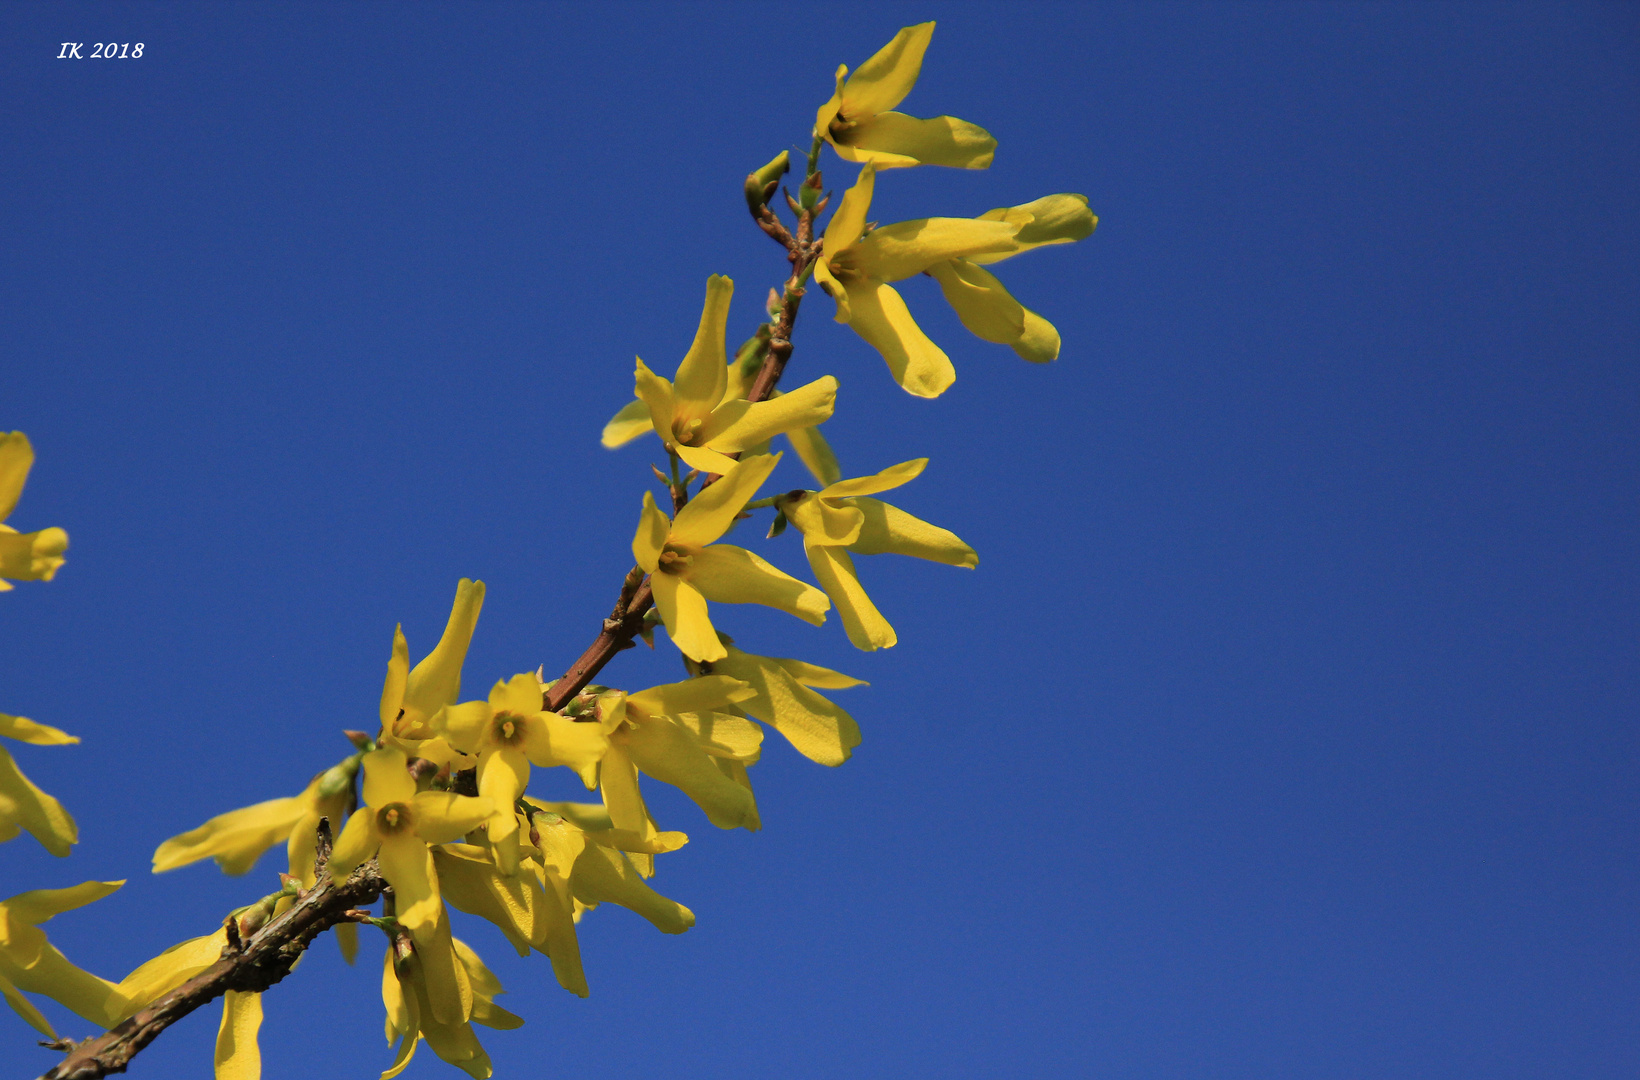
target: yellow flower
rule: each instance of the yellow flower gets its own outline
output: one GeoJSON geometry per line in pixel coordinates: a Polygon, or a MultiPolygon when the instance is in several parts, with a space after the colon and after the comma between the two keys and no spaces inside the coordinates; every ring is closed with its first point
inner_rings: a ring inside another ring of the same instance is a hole
{"type": "Polygon", "coordinates": [[[400,626],[395,628],[394,645],[382,694],[379,713],[385,742],[404,750],[408,756],[421,757],[441,766],[450,764],[456,754],[433,729],[431,722],[440,709],[458,702],[462,667],[486,593],[482,582],[460,579],[456,595],[444,632],[436,648],[411,669],[408,659],[408,647],[400,626]]]}
{"type": "Polygon", "coordinates": [[[884,168],[932,164],[974,169],[988,168],[992,161],[997,141],[979,126],[948,116],[922,120],[892,110],[906,97],[916,82],[935,24],[930,22],[900,29],[893,40],[849,76],[847,66],[837,68],[835,95],[818,110],[814,132],[816,138],[823,138],[847,161],[872,163],[884,168]]]}
{"type": "Polygon", "coordinates": [[[726,473],[735,463],[731,457],[780,433],[821,423],[832,415],[837,387],[836,378],[827,375],[788,393],[755,404],[744,400],[745,386],[729,378],[725,339],[726,323],[733,286],[731,279],[713,274],[708,280],[706,297],[697,335],[671,381],[650,371],[639,358],[635,378],[636,402],[620,412],[605,428],[603,442],[606,447],[620,446],[651,428],[689,467],[716,474],[726,473]],[[647,412],[648,428],[642,421],[647,412]]]}
{"type": "MultiPolygon", "coordinates": [[[[712,664],[712,672],[745,681],[752,695],[739,700],[731,711],[741,710],[776,728],[801,754],[818,763],[834,767],[848,759],[861,737],[857,724],[849,714],[810,688],[843,689],[867,683],[830,669],[792,659],[759,656],[738,650],[728,636],[719,634],[728,655],[712,664]]],[[[692,671],[699,671],[698,665],[690,665],[692,671]]]]}
{"type": "MultiPolygon", "coordinates": [[[[49,581],[64,562],[63,553],[68,545],[68,536],[64,530],[54,527],[21,535],[13,528],[0,524],[0,592],[14,588],[5,579],[49,581]]],[[[32,447],[25,433],[15,431],[0,436],[0,522],[9,517],[19,498],[34,460],[32,447]]]]}
{"type": "Polygon", "coordinates": [[[56,915],[89,904],[118,890],[125,883],[88,881],[68,888],[27,891],[0,902],[0,992],[13,1009],[37,1030],[51,1038],[57,1037],[46,1019],[20,991],[46,995],[96,1025],[111,1026],[125,1005],[120,988],[71,964],[51,943],[38,927],[56,915]]]}
{"type": "Polygon", "coordinates": [[[386,952],[381,992],[386,1013],[385,1031],[388,1043],[400,1045],[393,1063],[380,1080],[392,1080],[410,1063],[419,1040],[425,1040],[438,1056],[479,1080],[492,1076],[491,1062],[471,1029],[471,1021],[502,1030],[520,1027],[525,1021],[492,1002],[503,991],[500,982],[467,944],[450,936],[446,924],[437,941],[427,945],[397,937],[386,952]],[[451,966],[471,996],[470,1016],[459,1020],[440,1019],[436,1005],[436,989],[427,978],[433,949],[443,954],[436,966],[451,966]]]}
{"type": "Polygon", "coordinates": [[[917,459],[887,468],[872,476],[836,482],[819,491],[794,491],[776,498],[777,510],[803,533],[805,550],[814,573],[836,605],[851,642],[864,651],[891,646],[898,640],[892,627],[876,609],[858,581],[850,554],[896,553],[967,568],[977,568],[977,554],[956,535],[868,496],[906,484],[922,472],[928,459],[917,459]]]}
{"type": "Polygon", "coordinates": [[[713,661],[725,655],[708,616],[707,601],[766,604],[820,626],[830,605],[823,593],[775,568],[754,553],[731,545],[715,544],[776,465],[781,454],[750,456],[732,465],[717,482],[706,487],[678,512],[675,522],[658,509],[651,494],[645,492],[641,521],[632,545],[636,564],[648,574],[656,605],[669,635],[685,655],[696,660],[713,661]]]}
{"type": "Polygon", "coordinates": [[[1018,303],[983,266],[1038,247],[1075,242],[1093,233],[1098,219],[1089,211],[1085,195],[1055,194],[1018,207],[994,209],[980,216],[979,220],[1015,222],[1020,225],[1013,251],[956,258],[930,266],[926,272],[938,282],[946,299],[968,330],[984,341],[1009,345],[1023,359],[1040,363],[1057,359],[1061,339],[1056,329],[1041,316],[1018,303]]]}
{"type": "Polygon", "coordinates": [[[924,334],[891,283],[923,272],[935,278],[966,327],[984,340],[1011,345],[1024,358],[1040,362],[1057,357],[1060,336],[1048,322],[1019,304],[981,264],[990,264],[1038,247],[1072,242],[1090,234],[1096,222],[1082,195],[1055,194],[1018,207],[993,209],[977,218],[933,218],[908,221],[867,230],[867,217],[873,195],[875,168],[868,163],[828,224],[822,256],[815,264],[815,278],[837,303],[836,321],[846,323],[882,354],[897,382],[915,396],[936,397],[953,383],[956,375],[947,355],[924,334]]]}
{"type": "Polygon", "coordinates": [[[475,701],[449,706],[434,720],[434,727],[456,751],[477,757],[478,793],[493,800],[493,812],[486,830],[503,873],[514,873],[518,867],[518,842],[514,804],[527,788],[532,764],[543,767],[563,765],[578,771],[589,790],[596,786],[596,767],[609,745],[598,723],[583,722],[543,709],[543,687],[536,673],[524,673],[494,685],[487,701],[475,701]]]}
{"type": "Polygon", "coordinates": [[[845,323],[882,354],[899,386],[918,397],[936,397],[955,381],[955,372],[947,355],[925,335],[910,314],[901,296],[889,283],[919,274],[949,260],[1012,250],[1020,226],[1014,221],[937,218],[911,220],[867,231],[867,218],[874,191],[875,165],[867,163],[855,184],[846,192],[826,228],[821,258],[814,265],[814,277],[836,303],[836,321],[845,323]]]}
{"type": "Polygon", "coordinates": [[[262,854],[276,843],[287,843],[291,874],[309,888],[313,883],[313,857],[316,847],[315,831],[319,817],[328,817],[334,828],[340,828],[350,810],[352,770],[343,765],[316,776],[300,796],[269,800],[219,815],[192,830],[166,840],[154,851],[153,873],[172,870],[212,856],[225,874],[238,875],[248,872],[262,854]]]}
{"type": "MultiPolygon", "coordinates": [[[[456,840],[488,821],[493,811],[492,800],[436,791],[418,792],[407,770],[407,758],[401,749],[389,747],[363,755],[365,806],[354,812],[337,838],[329,862],[329,873],[338,880],[375,854],[382,875],[394,889],[397,919],[421,945],[434,940],[439,922],[445,917],[440,899],[437,875],[427,846],[456,840]]],[[[453,1024],[464,1019],[454,996],[439,995],[435,997],[439,1019],[453,1024]]],[[[429,978],[440,976],[438,968],[428,967],[429,978]]]]}
{"type": "MultiPolygon", "coordinates": [[[[39,789],[19,770],[6,750],[0,746],[0,842],[12,839],[25,829],[55,856],[66,857],[77,840],[77,828],[73,818],[56,799],[39,789]]],[[[0,735],[35,745],[66,745],[78,743],[79,739],[60,730],[25,718],[0,714],[0,735]]]]}
{"type": "Polygon", "coordinates": [[[740,680],[720,675],[712,675],[654,687],[632,694],[612,690],[598,698],[599,721],[609,734],[610,747],[600,767],[600,786],[614,829],[626,832],[642,844],[657,835],[638,787],[637,771],[680,789],[701,807],[713,824],[721,828],[743,827],[754,831],[761,827],[752,793],[718,768],[715,757],[756,762],[762,731],[744,718],[715,711],[754,696],[750,687],[740,680]]]}

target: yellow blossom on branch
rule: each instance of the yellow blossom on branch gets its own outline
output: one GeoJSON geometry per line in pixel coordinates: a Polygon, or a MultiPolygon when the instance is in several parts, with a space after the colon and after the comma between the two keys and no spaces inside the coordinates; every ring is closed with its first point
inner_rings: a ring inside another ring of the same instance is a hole
{"type": "MultiPolygon", "coordinates": [[[[8,525],[0,524],[0,592],[14,588],[4,579],[49,581],[64,562],[63,553],[68,545],[68,537],[64,529],[53,527],[29,533],[19,533],[8,525]]],[[[4,522],[15,508],[34,460],[34,452],[26,435],[18,430],[0,436],[0,522],[4,522]]]]}
{"type": "Polygon", "coordinates": [[[478,1080],[484,1080],[493,1074],[490,1059],[472,1030],[471,1022],[499,1029],[515,1029],[525,1021],[492,1002],[503,991],[500,983],[470,947],[449,935],[447,924],[430,947],[452,957],[461,982],[468,987],[472,1003],[469,1016],[457,1021],[441,1019],[436,1008],[436,988],[428,981],[429,947],[397,937],[389,947],[384,961],[382,996],[386,1014],[385,1028],[388,1045],[399,1044],[393,1065],[381,1074],[381,1080],[390,1080],[409,1066],[418,1042],[424,1039],[438,1056],[478,1080]]]}
{"type": "Polygon", "coordinates": [[[821,591],[778,570],[756,554],[735,546],[716,543],[774,468],[781,454],[751,456],[732,464],[717,482],[705,488],[671,519],[656,506],[652,494],[645,492],[641,521],[632,545],[635,561],[649,576],[656,607],[672,640],[686,656],[698,661],[713,661],[725,655],[708,616],[707,601],[762,604],[783,610],[817,626],[823,623],[830,604],[821,591]]]}
{"type": "Polygon", "coordinates": [[[815,278],[837,304],[836,320],[847,324],[882,354],[900,386],[916,396],[936,397],[955,381],[955,372],[946,354],[923,333],[892,283],[924,272],[938,280],[947,299],[969,330],[984,340],[1011,345],[1024,358],[1040,362],[1058,357],[1059,335],[1049,322],[1020,305],[983,266],[1038,247],[1071,242],[1090,234],[1096,222],[1081,195],[1055,194],[1021,206],[992,210],[977,218],[927,218],[868,229],[867,219],[875,185],[875,167],[868,163],[828,224],[822,257],[815,264],[815,278]]]}
{"type": "Polygon", "coordinates": [[[690,797],[718,828],[743,827],[754,831],[761,826],[752,792],[726,776],[712,760],[719,756],[750,756],[753,761],[762,735],[730,730],[749,721],[715,711],[749,699],[754,693],[744,681],[721,675],[710,675],[628,694],[615,690],[601,696],[598,702],[599,721],[609,733],[610,750],[600,768],[600,784],[613,827],[645,842],[656,833],[638,788],[638,771],[676,787],[690,797]],[[722,727],[720,738],[739,736],[738,743],[725,745],[713,739],[714,728],[722,727]]]}
{"type": "Polygon", "coordinates": [[[463,754],[476,756],[478,793],[493,800],[493,811],[486,831],[503,873],[514,873],[518,866],[518,841],[514,805],[528,785],[532,764],[539,767],[566,766],[578,772],[589,790],[596,786],[596,765],[608,749],[608,738],[596,722],[581,722],[543,708],[543,687],[536,673],[524,673],[494,685],[487,700],[450,705],[435,718],[434,727],[450,745],[463,754]]]}
{"type": "Polygon", "coordinates": [[[874,163],[881,169],[928,164],[977,169],[990,166],[997,141],[979,126],[946,115],[924,120],[893,111],[914,87],[936,23],[929,22],[901,29],[892,40],[850,75],[846,66],[837,68],[835,93],[817,112],[814,136],[826,140],[845,161],[874,163]]]}
{"type": "Polygon", "coordinates": [[[744,399],[745,386],[731,385],[726,348],[726,322],[734,285],[730,279],[715,274],[708,279],[706,297],[696,337],[671,381],[650,371],[639,358],[635,376],[635,391],[642,412],[629,405],[605,427],[603,442],[606,447],[617,447],[648,430],[641,421],[646,411],[651,429],[691,468],[722,475],[735,464],[731,456],[767,441],[776,434],[821,423],[833,414],[837,380],[829,375],[772,399],[753,403],[744,399]]]}
{"type": "Polygon", "coordinates": [[[811,688],[841,689],[868,684],[842,673],[794,659],[759,656],[741,651],[727,635],[719,635],[728,655],[712,664],[712,672],[744,681],[752,692],[733,706],[778,730],[801,754],[818,763],[834,767],[848,759],[861,738],[857,724],[849,714],[811,688]]]}
{"type": "Polygon", "coordinates": [[[795,491],[776,497],[775,506],[804,535],[804,547],[814,573],[835,604],[852,644],[867,651],[894,645],[898,637],[860,585],[850,554],[895,553],[972,569],[979,563],[975,552],[956,535],[869,496],[901,486],[921,473],[928,459],[917,459],[887,468],[873,476],[840,481],[818,491],[795,491]]]}
{"type": "MultiPolygon", "coordinates": [[[[494,812],[491,800],[437,791],[418,791],[407,770],[407,758],[401,749],[389,747],[363,755],[363,807],[354,812],[337,838],[328,865],[332,877],[341,878],[375,854],[382,876],[394,889],[397,919],[421,945],[434,940],[440,920],[447,919],[440,900],[437,875],[427,846],[457,840],[486,822],[494,812]]],[[[467,1001],[451,993],[434,995],[440,1020],[453,1023],[462,1021],[467,1001]]],[[[451,973],[436,966],[439,956],[435,948],[427,959],[427,976],[436,980],[451,973]]],[[[451,982],[440,982],[441,990],[450,988],[451,982]]]]}
{"type": "Polygon", "coordinates": [[[407,642],[400,626],[395,629],[394,644],[380,702],[379,714],[385,742],[403,749],[407,755],[424,758],[442,766],[449,764],[456,754],[434,730],[431,721],[440,710],[459,701],[462,668],[485,597],[484,583],[463,578],[459,581],[451,612],[440,640],[433,650],[411,669],[407,642]]]}

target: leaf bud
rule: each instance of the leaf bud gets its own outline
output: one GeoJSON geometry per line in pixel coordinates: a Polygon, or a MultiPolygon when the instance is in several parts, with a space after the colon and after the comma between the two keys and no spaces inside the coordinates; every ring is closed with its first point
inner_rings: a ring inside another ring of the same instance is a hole
{"type": "Polygon", "coordinates": [[[343,734],[357,750],[365,751],[374,749],[374,739],[362,731],[350,730],[344,730],[343,734]]]}
{"type": "Polygon", "coordinates": [[[320,777],[317,790],[320,797],[331,797],[351,788],[354,777],[359,767],[359,758],[355,756],[349,758],[325,771],[320,777]]]}

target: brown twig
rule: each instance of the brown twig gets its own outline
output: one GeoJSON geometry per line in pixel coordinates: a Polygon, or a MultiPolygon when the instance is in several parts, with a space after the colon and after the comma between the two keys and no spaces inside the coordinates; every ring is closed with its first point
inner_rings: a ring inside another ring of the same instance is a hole
{"type": "Polygon", "coordinates": [[[71,1045],[64,1060],[45,1074],[40,1080],[89,1080],[124,1071],[132,1058],[170,1025],[228,991],[262,992],[283,979],[317,934],[338,923],[355,920],[357,909],[376,900],[385,885],[373,859],[339,883],[323,875],[314,888],[299,897],[291,908],[247,939],[231,943],[211,967],[149,1004],[105,1034],[71,1045]]]}

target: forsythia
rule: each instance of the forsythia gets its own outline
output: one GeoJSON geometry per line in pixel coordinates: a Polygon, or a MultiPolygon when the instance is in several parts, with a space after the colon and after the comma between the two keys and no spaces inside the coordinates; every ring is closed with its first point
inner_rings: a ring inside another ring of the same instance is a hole
{"type": "MultiPolygon", "coordinates": [[[[926,163],[979,170],[990,165],[997,144],[982,127],[947,116],[923,120],[894,111],[915,85],[935,24],[908,27],[852,73],[840,66],[831,98],[818,109],[793,232],[781,227],[766,202],[791,162],[785,152],[746,181],[748,204],[767,232],[787,247],[794,274],[768,301],[768,321],[731,356],[726,337],[733,282],[711,275],[695,337],[669,380],[637,360],[633,396],[602,432],[609,448],[654,431],[671,469],[659,476],[672,513],[645,490],[631,549],[635,564],[603,634],[621,639],[588,670],[579,664],[559,683],[530,671],[499,679],[482,699],[461,701],[463,668],[485,599],[484,583],[461,579],[440,642],[412,668],[404,631],[396,627],[373,731],[347,732],[353,752],[314,775],[298,793],[225,812],[159,845],[152,858],[156,874],[212,858],[227,875],[247,874],[271,846],[286,847],[280,890],[230,914],[221,927],[173,946],[114,984],[72,966],[38,928],[50,917],[108,895],[119,881],[23,893],[0,904],[0,993],[37,1030],[56,1036],[25,992],[49,996],[91,1022],[110,1026],[139,1014],[260,935],[276,935],[305,901],[338,882],[386,883],[380,916],[356,909],[330,919],[350,962],[361,922],[387,935],[381,991],[390,1056],[383,1080],[406,1069],[420,1043],[477,1079],[492,1072],[473,1025],[510,1030],[525,1021],[494,1004],[503,987],[474,951],[453,934],[452,911],[491,922],[520,955],[546,954],[559,984],[578,997],[590,993],[578,937],[584,914],[606,903],[628,907],[668,935],[688,931],[695,913],[651,887],[657,860],[686,846],[686,834],[660,828],[643,793],[644,777],[678,788],[719,829],[762,827],[748,771],[763,755],[766,724],[807,759],[838,767],[862,740],[855,719],[822,693],[865,685],[861,680],[802,660],[747,653],[717,627],[726,604],[762,603],[820,627],[834,607],[849,641],[864,651],[894,646],[898,636],[861,585],[854,556],[894,553],[974,569],[979,558],[957,535],[876,498],[920,475],[924,457],[846,480],[820,427],[833,416],[839,380],[828,373],[786,392],[765,390],[790,355],[792,322],[810,275],[835,302],[837,317],[882,354],[898,384],[917,397],[937,397],[956,377],[948,356],[922,332],[894,284],[931,276],[968,330],[1036,362],[1056,359],[1062,343],[1054,326],[1016,301],[986,267],[1026,251],[1086,238],[1097,223],[1081,195],[1060,194],[966,218],[926,217],[880,226],[868,220],[879,172],[926,163]],[[688,678],[632,691],[589,682],[605,659],[663,626],[688,678]],[[741,518],[772,509],[771,539],[794,526],[818,588],[724,538],[741,518]],[[861,169],[812,243],[825,202],[818,160],[824,145],[861,169]],[[783,435],[820,485],[759,496],[783,458],[768,443],[783,435]],[[599,802],[544,801],[529,794],[540,769],[568,769],[599,802]]],[[[26,830],[58,856],[77,838],[68,812],[24,778],[0,748],[0,841],[26,830]]],[[[218,1080],[259,1077],[262,981],[225,992],[214,1058],[218,1080]]],[[[60,528],[22,535],[0,525],[0,578],[51,580],[68,540],[60,528]]],[[[0,437],[0,519],[12,511],[34,456],[24,435],[0,437]]],[[[0,735],[41,746],[75,743],[75,737],[19,717],[0,716],[0,735]]]]}

